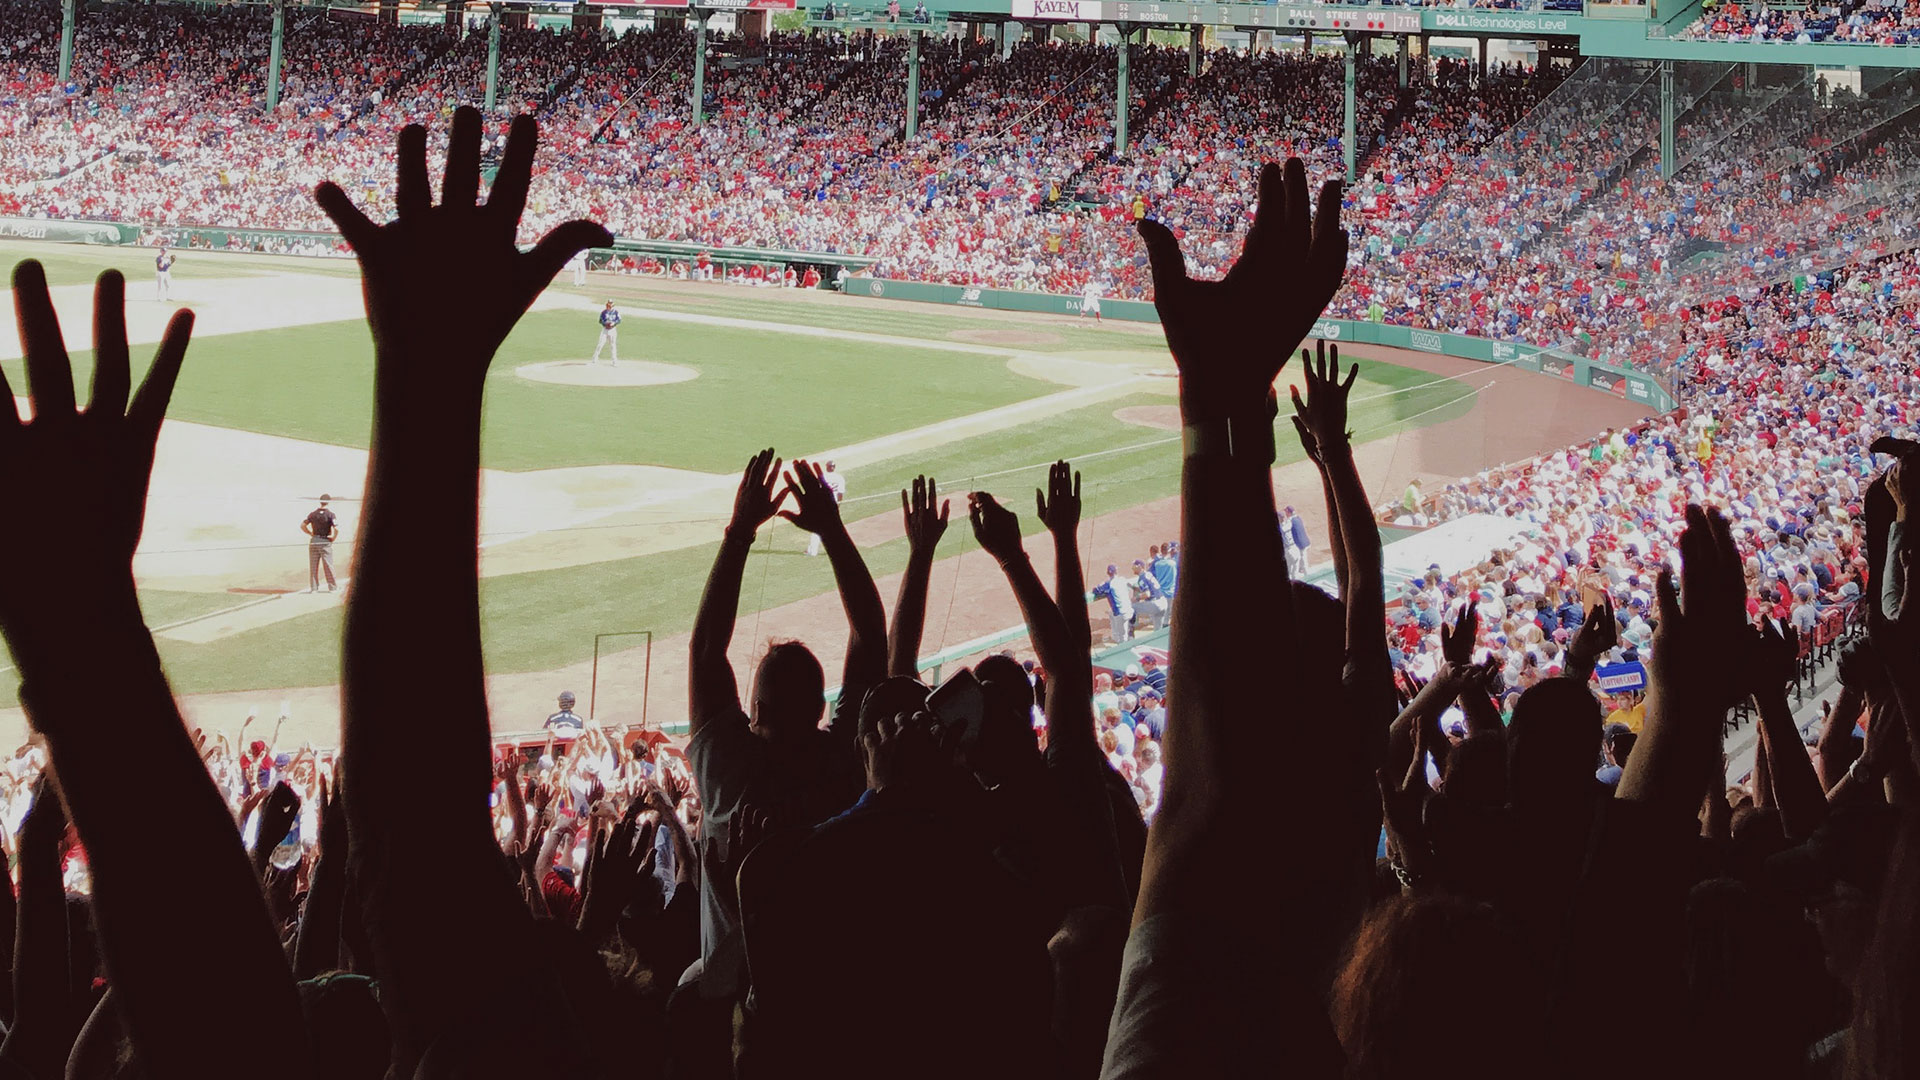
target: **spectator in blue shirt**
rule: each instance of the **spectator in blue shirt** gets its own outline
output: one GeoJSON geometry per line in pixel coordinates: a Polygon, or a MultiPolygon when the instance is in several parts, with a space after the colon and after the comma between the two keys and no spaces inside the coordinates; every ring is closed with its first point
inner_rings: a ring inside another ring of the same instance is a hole
{"type": "Polygon", "coordinates": [[[1162,591],[1170,599],[1176,595],[1177,575],[1177,565],[1173,553],[1174,545],[1169,543],[1161,546],[1150,548],[1149,561],[1150,569],[1162,591]]]}

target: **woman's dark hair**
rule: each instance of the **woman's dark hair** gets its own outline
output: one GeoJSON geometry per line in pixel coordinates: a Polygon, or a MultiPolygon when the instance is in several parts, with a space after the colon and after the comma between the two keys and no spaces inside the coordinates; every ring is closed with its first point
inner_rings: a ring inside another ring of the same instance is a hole
{"type": "Polygon", "coordinates": [[[1347,1080],[1429,1080],[1434,1076],[1471,1076],[1479,1080],[1505,1080],[1538,1075],[1537,1040],[1544,1016],[1543,998],[1520,936],[1492,907],[1449,895],[1399,897],[1375,909],[1362,924],[1331,992],[1330,1017],[1348,1060],[1347,1080]],[[1465,1024],[1453,1011],[1457,1004],[1502,1001],[1501,1029],[1483,1037],[1461,1038],[1465,1024]]]}

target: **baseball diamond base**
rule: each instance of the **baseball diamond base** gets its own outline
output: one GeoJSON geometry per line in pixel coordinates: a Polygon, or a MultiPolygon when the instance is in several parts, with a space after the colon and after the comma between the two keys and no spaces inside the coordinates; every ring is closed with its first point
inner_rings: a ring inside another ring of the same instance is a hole
{"type": "Polygon", "coordinates": [[[516,376],[533,381],[585,387],[640,387],[684,382],[697,378],[700,372],[692,368],[675,364],[645,361],[623,360],[615,364],[585,360],[562,360],[523,365],[515,369],[516,376]]]}

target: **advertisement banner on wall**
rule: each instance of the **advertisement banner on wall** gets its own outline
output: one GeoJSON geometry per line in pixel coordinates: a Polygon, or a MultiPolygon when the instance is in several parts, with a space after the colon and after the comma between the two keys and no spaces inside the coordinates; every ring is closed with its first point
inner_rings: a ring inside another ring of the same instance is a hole
{"type": "Polygon", "coordinates": [[[1626,380],[1627,384],[1627,390],[1626,395],[1629,400],[1644,404],[1654,404],[1654,386],[1652,382],[1644,377],[1629,375],[1626,380]]]}
{"type": "Polygon", "coordinates": [[[1319,319],[1314,323],[1309,335],[1311,338],[1328,341],[1340,341],[1342,336],[1342,325],[1337,320],[1319,319]]]}
{"type": "Polygon", "coordinates": [[[1097,0],[1012,0],[1011,14],[1014,19],[1021,21],[1046,20],[1096,22],[1102,20],[1102,4],[1097,0]]]}
{"type": "Polygon", "coordinates": [[[1445,348],[1445,339],[1440,333],[1424,330],[1412,330],[1410,334],[1410,346],[1418,350],[1437,353],[1443,352],[1445,348]]]}
{"type": "Polygon", "coordinates": [[[1627,395],[1627,381],[1624,376],[1596,367],[1590,367],[1588,374],[1588,385],[1597,389],[1602,389],[1624,399],[1627,395]]]}
{"type": "Polygon", "coordinates": [[[1574,366],[1571,361],[1558,357],[1542,357],[1539,371],[1547,375],[1571,380],[1575,378],[1574,366]]]}

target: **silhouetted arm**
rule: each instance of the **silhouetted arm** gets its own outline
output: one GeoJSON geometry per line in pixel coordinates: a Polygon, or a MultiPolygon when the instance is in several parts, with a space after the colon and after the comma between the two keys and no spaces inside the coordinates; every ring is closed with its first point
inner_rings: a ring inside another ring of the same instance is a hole
{"type": "Polygon", "coordinates": [[[903,516],[909,551],[889,634],[889,661],[887,674],[891,677],[916,677],[919,670],[919,658],[927,607],[930,573],[938,543],[946,528],[948,517],[948,504],[939,500],[935,480],[922,476],[915,479],[911,492],[902,490],[903,516]]]}

